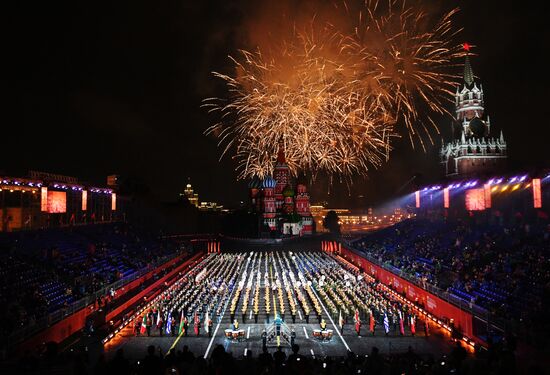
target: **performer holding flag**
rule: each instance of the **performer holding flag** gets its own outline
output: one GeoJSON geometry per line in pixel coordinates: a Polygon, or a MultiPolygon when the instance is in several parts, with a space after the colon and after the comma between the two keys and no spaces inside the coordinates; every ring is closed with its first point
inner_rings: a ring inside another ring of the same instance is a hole
{"type": "Polygon", "coordinates": [[[183,334],[181,333],[184,332],[184,324],[185,322],[184,311],[182,308],[181,314],[179,328],[179,334],[183,334]]]}
{"type": "Polygon", "coordinates": [[[355,329],[357,333],[358,336],[360,336],[361,322],[359,315],[359,311],[357,309],[355,312],[354,322],[355,320],[355,329]]]}
{"type": "Polygon", "coordinates": [[[196,311],[195,310],[194,325],[194,331],[197,337],[198,335],[199,337],[200,329],[200,319],[196,311]]]}
{"type": "Polygon", "coordinates": [[[209,315],[208,310],[206,316],[205,320],[206,322],[205,328],[208,334],[208,337],[212,337],[212,332],[213,322],[209,315]]]}
{"type": "Polygon", "coordinates": [[[167,335],[170,335],[172,330],[172,323],[171,314],[172,312],[170,311],[167,316],[166,323],[166,331],[165,331],[167,335]]]}
{"type": "Polygon", "coordinates": [[[375,332],[375,328],[376,324],[375,320],[372,309],[370,312],[370,317],[369,326],[371,334],[374,336],[375,332]]]}
{"type": "Polygon", "coordinates": [[[384,312],[384,319],[383,323],[384,325],[385,335],[388,336],[389,330],[390,329],[389,320],[386,312],[384,312]]]}
{"type": "Polygon", "coordinates": [[[401,311],[401,310],[398,311],[399,319],[399,325],[400,333],[403,337],[404,333],[404,324],[403,315],[401,311]]]}
{"type": "Polygon", "coordinates": [[[144,335],[146,333],[147,329],[147,315],[148,314],[144,313],[141,327],[140,332],[140,334],[144,335]]]}
{"type": "Polygon", "coordinates": [[[340,309],[339,316],[339,325],[341,334],[343,334],[344,324],[345,326],[345,320],[342,315],[340,309]]]}
{"type": "Polygon", "coordinates": [[[414,314],[410,316],[410,327],[412,336],[415,336],[416,330],[416,318],[414,314]]]}

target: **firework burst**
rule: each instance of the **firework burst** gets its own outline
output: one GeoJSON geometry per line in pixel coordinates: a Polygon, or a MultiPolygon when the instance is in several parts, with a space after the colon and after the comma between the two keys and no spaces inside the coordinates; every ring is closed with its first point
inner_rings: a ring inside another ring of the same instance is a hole
{"type": "Polygon", "coordinates": [[[376,3],[367,3],[356,19],[353,31],[346,33],[328,24],[317,30],[312,27],[305,32],[295,32],[291,39],[282,41],[265,56],[259,48],[256,52],[241,51],[238,58],[231,58],[235,65],[235,75],[213,74],[226,82],[230,95],[227,100],[216,98],[205,99],[204,105],[211,111],[220,113],[220,121],[208,128],[206,133],[216,135],[223,150],[222,156],[230,152],[238,162],[239,178],[257,176],[261,178],[272,173],[274,161],[280,142],[283,142],[287,160],[293,174],[303,171],[315,176],[319,172],[352,178],[380,165],[388,158],[395,126],[403,119],[412,141],[417,135],[424,147],[423,136],[419,129],[431,140],[430,130],[426,123],[437,129],[432,119],[417,108],[417,101],[422,101],[432,113],[445,113],[444,102],[445,95],[451,92],[456,77],[444,73],[459,50],[450,47],[454,34],[450,19],[455,11],[448,13],[432,28],[426,27],[426,14],[406,6],[404,2],[391,1],[383,12],[376,3]]]}

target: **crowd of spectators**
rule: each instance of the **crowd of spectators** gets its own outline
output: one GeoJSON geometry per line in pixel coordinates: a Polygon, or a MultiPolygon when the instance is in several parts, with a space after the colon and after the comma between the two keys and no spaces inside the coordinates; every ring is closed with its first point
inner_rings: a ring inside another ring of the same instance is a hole
{"type": "Polygon", "coordinates": [[[399,223],[355,242],[354,246],[384,265],[415,279],[420,283],[434,285],[453,294],[467,304],[475,304],[484,307],[493,313],[506,318],[525,319],[544,310],[544,299],[550,288],[550,228],[546,222],[531,223],[518,219],[506,226],[500,222],[482,222],[468,218],[451,220],[416,218],[399,223]]]}
{"type": "MultiPolygon", "coordinates": [[[[502,343],[471,354],[458,345],[447,354],[439,356],[417,354],[411,347],[405,353],[382,354],[377,347],[372,347],[370,353],[358,355],[352,352],[343,357],[315,357],[302,355],[299,345],[294,345],[288,355],[281,348],[273,349],[264,348],[262,353],[254,353],[250,349],[244,357],[236,358],[221,345],[214,347],[208,360],[201,355],[196,355],[186,346],[172,349],[164,355],[159,348],[151,345],[144,349],[144,356],[138,360],[128,358],[122,347],[109,358],[102,354],[96,359],[91,359],[89,353],[83,350],[59,354],[51,350],[39,359],[29,355],[20,360],[17,369],[18,373],[27,374],[55,372],[56,374],[103,375],[115,375],[210,374],[222,375],[227,374],[298,374],[302,375],[315,374],[409,374],[413,375],[432,374],[460,374],[464,375],[483,374],[515,374],[517,366],[515,355],[507,343],[502,343]]],[[[543,374],[543,370],[537,366],[527,365],[530,374],[543,374]]]]}
{"type": "MultiPolygon", "coordinates": [[[[33,325],[38,319],[67,307],[78,300],[102,290],[115,281],[131,275],[164,257],[172,256],[179,250],[176,245],[160,240],[153,234],[135,230],[123,223],[113,223],[44,230],[4,233],[0,237],[0,303],[4,307],[0,311],[0,319],[5,323],[0,326],[1,336],[7,336],[18,329],[33,325]]],[[[112,297],[110,291],[99,297],[99,304],[112,297]]]]}

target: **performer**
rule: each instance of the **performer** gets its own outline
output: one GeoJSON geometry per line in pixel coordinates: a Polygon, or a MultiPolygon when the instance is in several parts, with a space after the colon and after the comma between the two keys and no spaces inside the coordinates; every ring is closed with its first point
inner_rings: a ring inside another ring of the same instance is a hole
{"type": "Polygon", "coordinates": [[[295,343],[296,333],[294,329],[295,328],[292,328],[290,336],[290,339],[291,347],[293,347],[295,343]]]}
{"type": "Polygon", "coordinates": [[[369,324],[369,328],[372,335],[373,337],[375,334],[375,328],[376,324],[372,310],[371,309],[369,324]]]}
{"type": "Polygon", "coordinates": [[[233,330],[236,331],[238,330],[239,324],[237,320],[235,318],[233,325],[233,330]]]}
{"type": "Polygon", "coordinates": [[[171,335],[174,336],[175,336],[177,327],[176,324],[176,322],[174,316],[171,316],[170,321],[171,319],[171,335]]]}
{"type": "Polygon", "coordinates": [[[159,332],[159,336],[162,337],[163,335],[163,321],[161,316],[160,315],[160,309],[159,311],[159,315],[157,317],[157,328],[159,332]]]}
{"type": "Polygon", "coordinates": [[[197,313],[198,312],[195,312],[194,325],[194,331],[196,336],[199,336],[200,332],[200,319],[197,313]]]}
{"type": "Polygon", "coordinates": [[[415,336],[416,330],[416,317],[412,314],[410,320],[410,327],[412,336],[415,336]]]}
{"type": "Polygon", "coordinates": [[[139,318],[136,318],[134,321],[134,330],[135,336],[139,336],[140,333],[141,321],[139,318]]]}
{"type": "Polygon", "coordinates": [[[262,332],[261,336],[262,340],[262,348],[266,350],[267,348],[267,334],[265,328],[262,332]]]}
{"type": "Polygon", "coordinates": [[[321,319],[320,326],[322,331],[326,330],[326,323],[324,319],[321,319]]]}
{"type": "Polygon", "coordinates": [[[359,311],[357,309],[355,313],[355,319],[354,317],[355,323],[355,329],[357,333],[358,336],[360,336],[361,322],[359,315],[359,311]]]}
{"type": "Polygon", "coordinates": [[[429,320],[427,316],[425,316],[424,323],[424,327],[425,337],[427,338],[429,335],[429,320]]]}
{"type": "Polygon", "coordinates": [[[188,330],[189,322],[186,316],[184,318],[183,328],[184,332],[184,336],[187,336],[188,330]]]}
{"type": "Polygon", "coordinates": [[[340,310],[339,317],[339,323],[340,331],[343,335],[344,324],[345,326],[345,320],[342,315],[340,310]]]}
{"type": "Polygon", "coordinates": [[[146,328],[147,336],[149,337],[151,332],[152,320],[150,316],[148,315],[146,315],[146,328]]]}
{"type": "Polygon", "coordinates": [[[207,326],[208,336],[211,337],[212,337],[213,322],[211,318],[209,316],[207,322],[207,326]]]}
{"type": "Polygon", "coordinates": [[[400,335],[403,336],[404,334],[404,324],[403,315],[401,311],[401,310],[398,311],[399,319],[399,323],[400,335]]]}

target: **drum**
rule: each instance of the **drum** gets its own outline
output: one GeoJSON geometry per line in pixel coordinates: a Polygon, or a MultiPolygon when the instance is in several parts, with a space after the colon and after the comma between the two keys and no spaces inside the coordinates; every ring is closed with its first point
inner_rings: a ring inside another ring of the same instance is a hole
{"type": "Polygon", "coordinates": [[[245,336],[245,331],[241,329],[242,330],[239,330],[238,334],[239,338],[244,338],[245,336]]]}
{"type": "Polygon", "coordinates": [[[333,336],[333,330],[327,330],[327,338],[325,339],[330,340],[331,340],[333,336]]]}
{"type": "Polygon", "coordinates": [[[231,339],[232,337],[232,330],[230,329],[225,329],[225,334],[226,338],[231,339]]]}
{"type": "Polygon", "coordinates": [[[327,340],[329,335],[329,330],[325,330],[321,332],[322,336],[322,338],[323,340],[327,340]]]}
{"type": "Polygon", "coordinates": [[[322,332],[320,329],[314,329],[313,332],[313,336],[317,338],[321,338],[322,332]]]}
{"type": "Polygon", "coordinates": [[[235,340],[237,340],[239,336],[239,331],[232,331],[232,338],[235,340]]]}

